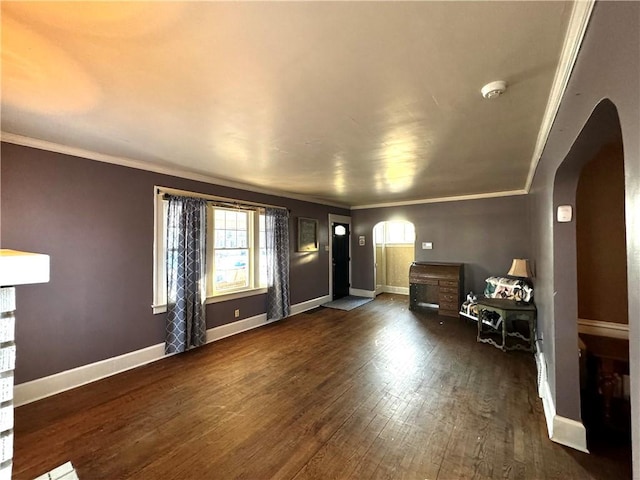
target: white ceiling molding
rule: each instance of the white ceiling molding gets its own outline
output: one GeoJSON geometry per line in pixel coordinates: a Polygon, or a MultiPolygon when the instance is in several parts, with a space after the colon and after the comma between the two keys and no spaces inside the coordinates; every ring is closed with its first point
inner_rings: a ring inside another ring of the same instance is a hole
{"type": "Polygon", "coordinates": [[[323,200],[307,196],[292,194],[284,192],[266,189],[247,184],[226,180],[177,168],[162,166],[143,161],[103,154],[83,149],[61,145],[51,142],[31,138],[1,131],[0,140],[4,142],[77,157],[127,167],[201,182],[259,193],[330,206],[349,209],[348,205],[323,200]]]}
{"type": "Polygon", "coordinates": [[[495,192],[487,193],[456,196],[435,198],[411,201],[404,201],[384,203],[364,205],[355,206],[351,206],[351,210],[355,210],[377,208],[417,205],[422,204],[448,202],[492,198],[521,195],[526,195],[528,192],[524,190],[515,190],[511,191],[495,192]]]}
{"type": "Polygon", "coordinates": [[[545,111],[537,139],[524,191],[529,192],[537,166],[545,147],[549,135],[557,114],[572,72],[595,4],[595,0],[581,0],[574,3],[558,65],[545,111]]]}
{"type": "Polygon", "coordinates": [[[142,161],[102,154],[84,149],[76,148],[5,132],[0,132],[0,140],[4,142],[77,157],[162,174],[183,178],[200,182],[228,187],[303,201],[353,210],[415,205],[433,203],[459,201],[520,195],[527,194],[529,190],[518,190],[435,198],[374,204],[356,205],[351,206],[309,197],[260,188],[251,185],[234,182],[181,169],[160,166],[142,161]]]}

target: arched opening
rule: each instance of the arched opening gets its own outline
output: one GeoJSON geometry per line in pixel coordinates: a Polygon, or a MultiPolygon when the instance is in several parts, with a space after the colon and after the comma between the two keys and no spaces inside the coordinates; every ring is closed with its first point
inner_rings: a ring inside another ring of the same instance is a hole
{"type": "Polygon", "coordinates": [[[376,295],[383,293],[409,294],[409,268],[415,257],[415,228],[412,222],[404,221],[385,221],[377,223],[373,230],[375,291],[376,295]]]}
{"type": "Polygon", "coordinates": [[[556,172],[553,199],[554,214],[553,245],[554,269],[554,319],[557,414],[568,418],[581,419],[586,429],[583,447],[604,455],[613,455],[624,464],[620,468],[631,469],[630,410],[628,380],[629,368],[627,262],[625,235],[624,159],[621,128],[616,108],[610,100],[603,100],[594,110],[567,156],[556,172]],[[561,207],[570,207],[574,214],[561,220],[558,214],[561,207]],[[617,451],[610,450],[615,444],[617,451]]]}

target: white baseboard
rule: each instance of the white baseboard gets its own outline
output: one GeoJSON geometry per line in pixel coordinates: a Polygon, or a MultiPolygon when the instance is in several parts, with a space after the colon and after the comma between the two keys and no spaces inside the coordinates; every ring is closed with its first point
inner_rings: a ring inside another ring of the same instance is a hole
{"type": "Polygon", "coordinates": [[[578,318],[578,332],[586,334],[600,336],[623,339],[629,339],[629,325],[596,320],[582,319],[578,318]]]}
{"type": "Polygon", "coordinates": [[[586,453],[590,453],[587,448],[586,435],[586,429],[582,422],[577,421],[556,415],[553,420],[553,433],[550,439],[555,442],[560,444],[580,451],[586,453]]]}
{"type": "Polygon", "coordinates": [[[586,438],[586,430],[584,426],[581,422],[557,415],[554,402],[548,382],[546,363],[543,353],[539,351],[536,355],[536,361],[538,369],[538,387],[539,395],[542,399],[544,412],[548,430],[549,438],[555,442],[583,452],[588,453],[586,438]]]}
{"type": "Polygon", "coordinates": [[[350,288],[349,290],[349,294],[355,296],[357,296],[369,298],[375,298],[375,289],[374,291],[358,289],[350,288]]]}
{"type": "Polygon", "coordinates": [[[358,289],[350,288],[349,294],[351,295],[369,298],[375,298],[378,294],[383,293],[389,293],[405,295],[409,295],[409,287],[405,287],[385,286],[387,285],[376,288],[374,291],[358,289]]]}
{"type": "Polygon", "coordinates": [[[323,304],[332,301],[332,295],[325,295],[325,296],[317,298],[294,305],[291,306],[291,310],[290,315],[295,315],[312,309],[318,307],[323,304]]]}
{"type": "Polygon", "coordinates": [[[546,367],[546,362],[543,354],[538,350],[536,354],[536,363],[538,371],[538,394],[543,403],[543,407],[548,430],[549,437],[551,438],[553,434],[553,419],[556,414],[555,407],[548,382],[546,367]]]}
{"type": "MultiPolygon", "coordinates": [[[[18,407],[107,377],[171,356],[164,353],[164,342],[135,351],[86,365],[14,386],[14,405],[18,407]]],[[[266,313],[207,330],[206,343],[215,341],[274,322],[266,320],[266,313]]],[[[291,316],[298,314],[317,307],[332,299],[327,295],[291,306],[291,316]]]]}
{"type": "Polygon", "coordinates": [[[388,285],[382,287],[382,291],[386,293],[400,294],[403,295],[409,295],[409,287],[405,287],[389,286],[388,285]]]}

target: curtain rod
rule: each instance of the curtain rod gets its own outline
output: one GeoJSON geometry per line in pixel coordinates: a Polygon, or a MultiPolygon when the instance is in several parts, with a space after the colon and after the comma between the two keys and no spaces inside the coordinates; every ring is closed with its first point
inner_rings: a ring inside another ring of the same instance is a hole
{"type": "Polygon", "coordinates": [[[225,206],[234,208],[245,207],[253,207],[272,208],[286,210],[290,212],[291,210],[285,207],[274,205],[248,201],[234,199],[205,194],[199,194],[195,192],[190,192],[167,188],[157,187],[157,193],[163,193],[165,197],[168,195],[189,197],[194,198],[201,198],[207,200],[208,203],[217,204],[220,206],[225,206]]]}

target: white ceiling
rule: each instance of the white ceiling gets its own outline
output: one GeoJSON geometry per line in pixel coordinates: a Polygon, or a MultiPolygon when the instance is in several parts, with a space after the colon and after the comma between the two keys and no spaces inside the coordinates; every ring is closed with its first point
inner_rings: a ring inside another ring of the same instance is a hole
{"type": "Polygon", "coordinates": [[[574,3],[570,2],[212,2],[108,2],[2,2],[2,128],[4,140],[83,154],[92,158],[216,178],[268,190],[352,206],[524,191],[527,180],[546,134],[541,129],[574,3]],[[510,85],[505,95],[490,101],[481,98],[480,87],[492,80],[505,80],[510,85]]]}

